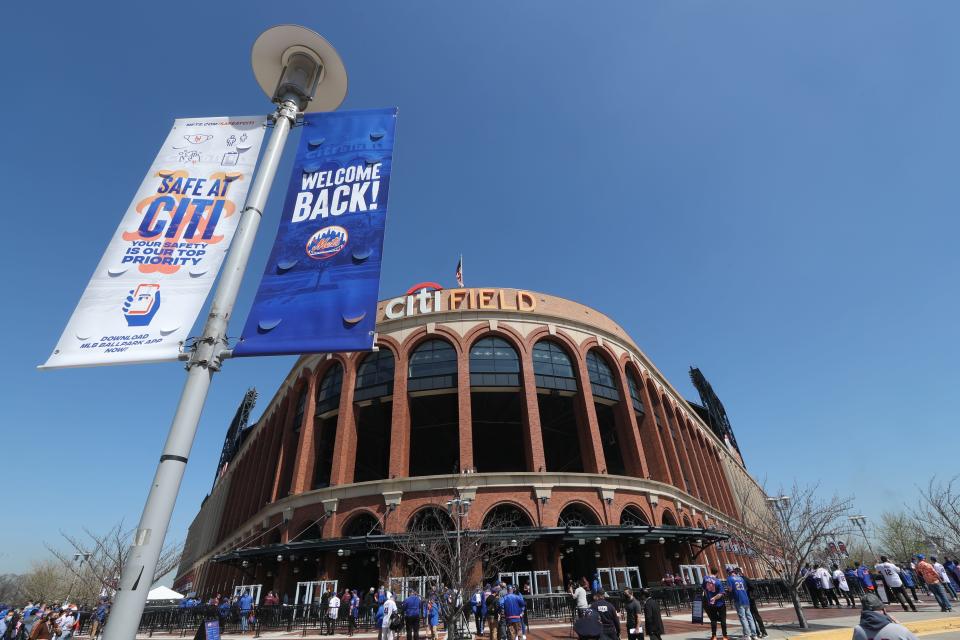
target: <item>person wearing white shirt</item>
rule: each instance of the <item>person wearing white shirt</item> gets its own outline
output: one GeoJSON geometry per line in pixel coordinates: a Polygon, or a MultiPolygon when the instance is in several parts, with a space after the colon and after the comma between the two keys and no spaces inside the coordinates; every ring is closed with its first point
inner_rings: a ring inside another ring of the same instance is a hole
{"type": "Polygon", "coordinates": [[[939,577],[947,592],[952,594],[952,600],[957,600],[958,595],[956,591],[953,587],[945,568],[942,564],[938,562],[936,557],[931,557],[930,559],[933,567],[939,577]]]}
{"type": "Polygon", "coordinates": [[[391,593],[383,605],[383,619],[381,628],[382,630],[382,640],[394,640],[394,633],[391,629],[391,623],[393,622],[393,618],[397,613],[397,606],[391,593]]]}
{"type": "Polygon", "coordinates": [[[880,556],[881,562],[874,567],[881,576],[889,593],[892,597],[890,598],[891,602],[895,599],[902,607],[904,611],[911,610],[916,611],[917,609],[905,591],[898,567],[894,564],[890,562],[886,556],[880,556]]]}
{"type": "Polygon", "coordinates": [[[823,596],[826,598],[827,604],[834,603],[839,609],[841,606],[839,600],[833,585],[831,573],[827,571],[825,567],[821,566],[814,571],[814,577],[819,581],[823,596]]]}
{"type": "Polygon", "coordinates": [[[335,624],[339,614],[340,603],[340,599],[336,594],[336,592],[332,592],[328,600],[327,607],[327,625],[328,635],[333,635],[335,631],[335,624]]]}
{"type": "Polygon", "coordinates": [[[832,567],[832,574],[834,583],[844,597],[848,607],[855,608],[856,604],[855,600],[852,596],[844,573],[836,563],[832,567]]]}

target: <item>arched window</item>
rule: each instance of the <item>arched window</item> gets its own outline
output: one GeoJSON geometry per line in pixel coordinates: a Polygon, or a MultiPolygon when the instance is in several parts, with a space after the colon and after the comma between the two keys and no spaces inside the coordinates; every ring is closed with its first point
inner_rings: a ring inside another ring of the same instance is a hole
{"type": "Polygon", "coordinates": [[[476,341],[470,349],[470,372],[471,386],[478,387],[514,387],[519,386],[519,375],[520,367],[519,358],[514,348],[506,341],[501,338],[490,336],[476,341]]]}
{"type": "Polygon", "coordinates": [[[457,353],[451,344],[443,340],[432,339],[424,342],[417,347],[410,356],[408,371],[408,390],[412,392],[425,390],[451,388],[455,388],[457,384],[457,353]]]}
{"type": "Polygon", "coordinates": [[[620,526],[630,527],[643,526],[648,526],[649,524],[645,515],[639,508],[632,506],[628,506],[622,511],[620,522],[620,526]]]}
{"type": "Polygon", "coordinates": [[[290,541],[309,541],[322,539],[322,527],[317,522],[313,522],[306,527],[302,527],[302,532],[290,541]]]}
{"type": "Polygon", "coordinates": [[[369,354],[363,361],[358,369],[356,385],[354,393],[354,401],[360,401],[377,397],[392,395],[395,363],[393,353],[388,349],[382,347],[379,351],[369,354]]]}
{"type": "Polygon", "coordinates": [[[668,511],[665,511],[662,518],[662,526],[667,527],[673,527],[677,526],[676,520],[672,513],[668,511]]]}
{"type": "Polygon", "coordinates": [[[591,350],[587,353],[586,360],[586,365],[591,384],[592,391],[594,396],[614,401],[620,401],[619,393],[616,387],[616,382],[612,372],[605,359],[595,350],[591,350]]]}
{"type": "Polygon", "coordinates": [[[344,526],[342,535],[345,537],[359,537],[382,534],[382,527],[380,521],[370,513],[361,513],[353,518],[344,526]]]}
{"type": "Polygon", "coordinates": [[[594,526],[598,524],[596,517],[584,506],[577,504],[573,504],[567,506],[562,510],[558,520],[558,526],[565,527],[573,527],[594,526]]]}
{"type": "Polygon", "coordinates": [[[572,364],[569,356],[565,350],[553,341],[543,340],[535,344],[532,352],[533,364],[537,387],[567,391],[577,391],[577,385],[572,364]]]}
{"type": "Polygon", "coordinates": [[[418,531],[436,531],[449,530],[453,529],[453,523],[447,512],[437,507],[427,507],[416,512],[411,518],[408,524],[407,530],[411,532],[418,531]]]}
{"type": "Polygon", "coordinates": [[[645,412],[645,408],[642,399],[642,394],[640,384],[631,370],[627,369],[626,375],[633,408],[638,415],[638,421],[642,421],[645,412]]]}
{"type": "Polygon", "coordinates": [[[338,410],[343,378],[343,367],[339,362],[335,362],[324,376],[317,390],[316,401],[316,414],[321,415],[334,410],[338,410]]]}
{"type": "Polygon", "coordinates": [[[511,528],[524,527],[531,527],[532,523],[526,513],[516,506],[509,504],[501,504],[492,508],[485,516],[483,522],[483,528],[488,529],[511,528]]]}

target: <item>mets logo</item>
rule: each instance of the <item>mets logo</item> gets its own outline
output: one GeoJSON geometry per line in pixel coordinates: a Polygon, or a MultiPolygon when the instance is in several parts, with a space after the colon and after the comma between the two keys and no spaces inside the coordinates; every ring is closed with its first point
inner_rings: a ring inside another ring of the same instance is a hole
{"type": "Polygon", "coordinates": [[[329,258],[337,254],[346,246],[348,239],[348,233],[346,229],[340,226],[330,226],[319,230],[310,237],[306,244],[306,253],[311,258],[320,260],[329,258]]]}

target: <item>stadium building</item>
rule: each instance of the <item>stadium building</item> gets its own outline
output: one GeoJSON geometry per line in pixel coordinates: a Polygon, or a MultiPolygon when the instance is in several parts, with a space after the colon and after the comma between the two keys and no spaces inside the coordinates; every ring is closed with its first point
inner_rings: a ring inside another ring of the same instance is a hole
{"type": "Polygon", "coordinates": [[[228,432],[215,483],[190,528],[175,588],[207,596],[250,587],[258,600],[271,589],[291,604],[309,602],[329,586],[362,588],[386,582],[396,589],[421,583],[398,556],[383,550],[391,537],[401,535],[429,510],[444,510],[454,496],[472,501],[465,527],[478,528],[495,516],[506,516],[534,541],[503,567],[501,578],[546,594],[564,588],[567,580],[596,573],[613,589],[659,584],[668,573],[698,584],[708,566],[740,565],[753,572],[752,551],[729,534],[742,519],[744,493],[763,503],[763,493],[747,472],[722,405],[698,370],[690,369],[701,403],[685,400],[619,325],[595,309],[554,296],[516,289],[451,289],[426,283],[379,305],[375,352],[302,355],[270,400],[256,425],[245,424],[256,395],[248,392],[228,432]]]}

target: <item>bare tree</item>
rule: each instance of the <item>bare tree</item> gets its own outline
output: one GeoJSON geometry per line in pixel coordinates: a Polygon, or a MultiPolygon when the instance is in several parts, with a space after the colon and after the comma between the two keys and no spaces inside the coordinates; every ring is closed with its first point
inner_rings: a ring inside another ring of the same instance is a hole
{"type": "Polygon", "coordinates": [[[751,494],[739,496],[742,524],[729,527],[755,551],[754,559],[771,573],[781,578],[788,589],[801,628],[809,628],[799,598],[799,589],[805,578],[804,568],[806,564],[825,559],[827,546],[831,542],[844,539],[850,532],[848,517],[852,504],[851,498],[835,496],[823,499],[819,494],[819,484],[801,485],[795,483],[789,491],[780,490],[768,498],[758,499],[755,487],[741,490],[749,490],[751,494]]]}
{"type": "Polygon", "coordinates": [[[442,596],[441,611],[451,638],[470,636],[467,630],[465,612],[471,591],[483,577],[495,575],[503,569],[506,562],[522,553],[535,537],[516,512],[499,512],[487,517],[483,523],[468,523],[467,517],[470,501],[457,498],[448,503],[446,512],[439,508],[422,510],[414,520],[406,533],[391,536],[389,550],[405,560],[412,573],[437,578],[438,595],[442,596]]]}
{"type": "Polygon", "coordinates": [[[906,513],[890,513],[886,512],[881,515],[881,520],[877,534],[877,540],[882,551],[901,562],[907,561],[916,553],[925,546],[924,541],[924,533],[916,518],[906,513]]]}
{"type": "MultiPolygon", "coordinates": [[[[134,530],[125,528],[122,520],[101,535],[83,527],[83,537],[60,532],[68,550],[59,549],[47,544],[47,548],[54,556],[68,576],[68,592],[64,595],[78,602],[94,602],[102,595],[112,595],[115,591],[124,564],[128,559],[134,530]]],[[[155,573],[151,578],[151,584],[177,568],[182,554],[183,543],[168,543],[162,551],[155,573]]]]}
{"type": "Polygon", "coordinates": [[[4,574],[0,575],[0,602],[7,603],[19,603],[26,597],[23,592],[24,575],[16,574],[4,574]]]}
{"type": "Polygon", "coordinates": [[[939,553],[949,553],[955,555],[960,553],[960,476],[956,476],[946,481],[941,481],[935,475],[928,483],[927,487],[921,490],[922,503],[912,514],[920,526],[923,534],[923,542],[933,547],[939,553]]]}
{"type": "Polygon", "coordinates": [[[22,580],[20,584],[20,594],[23,599],[35,602],[58,602],[66,598],[69,580],[69,575],[61,564],[53,559],[47,561],[35,563],[30,571],[22,576],[22,580]]]}

